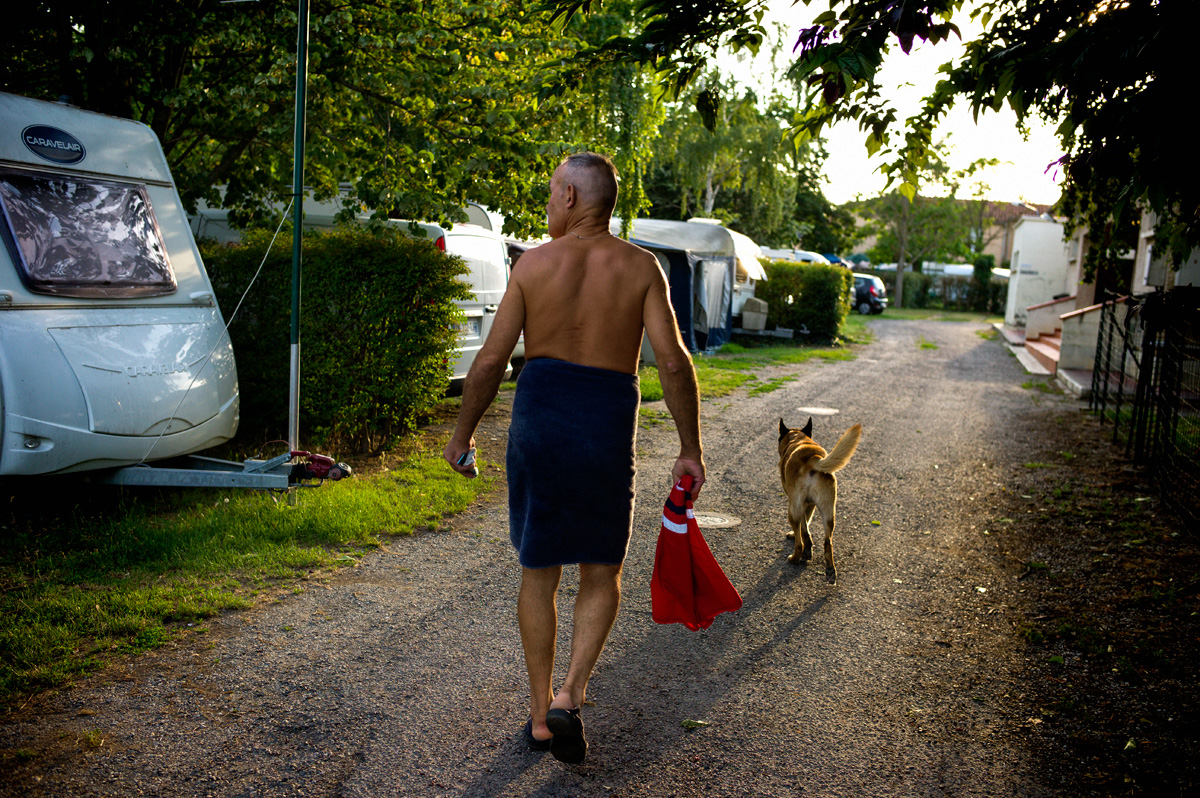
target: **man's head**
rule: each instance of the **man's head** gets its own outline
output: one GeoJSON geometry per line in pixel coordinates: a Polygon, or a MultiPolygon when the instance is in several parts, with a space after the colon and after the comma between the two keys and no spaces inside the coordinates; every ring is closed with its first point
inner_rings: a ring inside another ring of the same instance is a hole
{"type": "Polygon", "coordinates": [[[566,225],[569,217],[579,218],[590,217],[606,221],[614,211],[618,190],[618,177],[616,168],[608,156],[590,152],[569,155],[555,171],[550,184],[551,195],[547,207],[547,217],[551,236],[556,237],[564,233],[566,228],[556,229],[557,225],[566,225]]]}

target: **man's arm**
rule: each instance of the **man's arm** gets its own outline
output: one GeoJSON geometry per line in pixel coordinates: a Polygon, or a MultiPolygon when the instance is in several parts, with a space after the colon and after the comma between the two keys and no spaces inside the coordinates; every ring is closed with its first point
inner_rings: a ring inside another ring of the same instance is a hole
{"type": "Polygon", "coordinates": [[[456,429],[444,451],[444,457],[454,470],[471,478],[477,475],[474,465],[458,465],[458,458],[475,446],[473,435],[482,417],[496,396],[508,362],[523,328],[525,315],[523,295],[515,275],[510,281],[498,310],[487,339],[475,358],[464,382],[461,406],[456,429]]]}
{"type": "Polygon", "coordinates": [[[672,478],[675,482],[686,473],[693,476],[692,497],[697,496],[705,480],[699,417],[699,393],[694,369],[690,355],[679,334],[676,318],[670,303],[666,278],[655,263],[654,270],[656,274],[644,300],[643,321],[647,335],[654,351],[665,402],[674,420],[680,440],[680,452],[672,471],[672,478]]]}

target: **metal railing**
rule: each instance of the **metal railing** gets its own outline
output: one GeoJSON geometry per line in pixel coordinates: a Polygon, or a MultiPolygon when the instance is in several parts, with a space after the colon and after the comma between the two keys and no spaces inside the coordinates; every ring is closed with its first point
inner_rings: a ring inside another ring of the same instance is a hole
{"type": "Polygon", "coordinates": [[[1089,407],[1099,414],[1102,423],[1113,422],[1113,441],[1124,445],[1126,456],[1145,467],[1166,501],[1183,518],[1200,523],[1200,289],[1186,287],[1138,297],[1110,297],[1102,308],[1089,407]]]}

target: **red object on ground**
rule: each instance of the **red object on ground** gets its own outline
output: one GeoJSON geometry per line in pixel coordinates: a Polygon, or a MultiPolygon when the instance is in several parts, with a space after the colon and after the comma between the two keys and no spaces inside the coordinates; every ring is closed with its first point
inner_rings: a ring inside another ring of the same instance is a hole
{"type": "Polygon", "coordinates": [[[651,582],[652,618],[659,624],[681,623],[693,631],[709,627],[718,613],[740,609],[743,601],[713,556],[694,517],[692,500],[689,492],[693,478],[686,474],[674,487],[664,507],[663,517],[651,582]]]}

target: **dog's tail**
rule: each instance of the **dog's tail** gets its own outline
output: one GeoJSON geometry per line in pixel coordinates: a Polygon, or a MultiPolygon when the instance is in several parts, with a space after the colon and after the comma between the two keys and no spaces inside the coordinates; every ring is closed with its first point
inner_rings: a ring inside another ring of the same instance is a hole
{"type": "Polygon", "coordinates": [[[856,450],[861,434],[861,424],[856,424],[851,427],[840,437],[835,446],[824,458],[813,463],[812,467],[819,472],[831,474],[843,468],[849,461],[856,450]]]}

